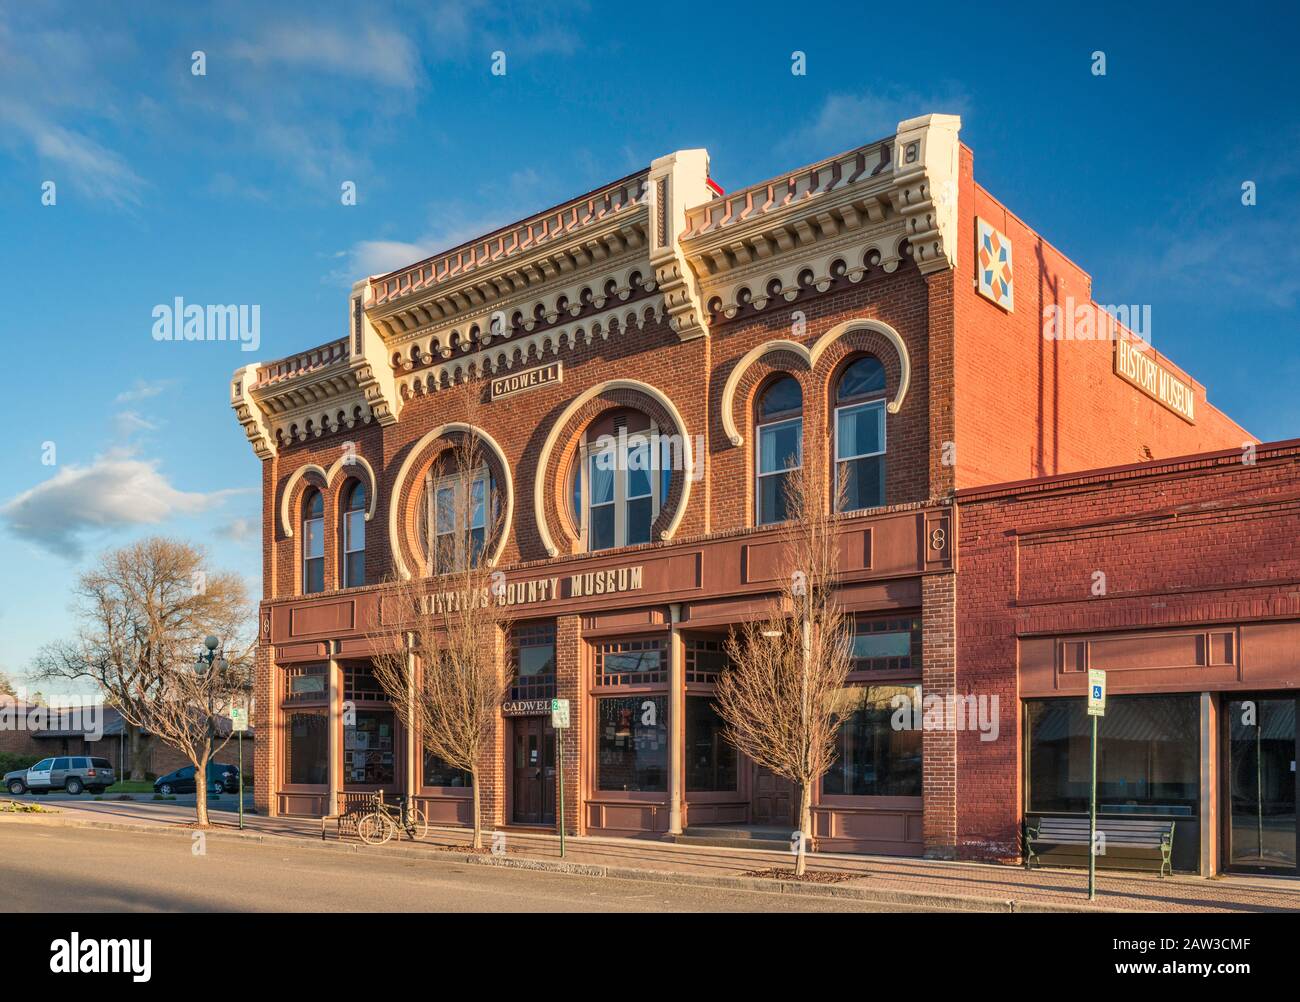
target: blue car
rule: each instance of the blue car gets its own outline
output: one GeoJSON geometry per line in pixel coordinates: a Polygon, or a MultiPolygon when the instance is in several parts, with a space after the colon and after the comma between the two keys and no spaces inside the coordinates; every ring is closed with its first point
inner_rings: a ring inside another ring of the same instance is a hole
{"type": "MultiPolygon", "coordinates": [[[[197,769],[191,764],[159,778],[154,783],[155,792],[164,795],[169,795],[196,792],[195,774],[197,769]]],[[[208,781],[207,786],[209,793],[234,793],[238,791],[239,783],[239,774],[236,766],[210,762],[207,768],[208,781]]]]}

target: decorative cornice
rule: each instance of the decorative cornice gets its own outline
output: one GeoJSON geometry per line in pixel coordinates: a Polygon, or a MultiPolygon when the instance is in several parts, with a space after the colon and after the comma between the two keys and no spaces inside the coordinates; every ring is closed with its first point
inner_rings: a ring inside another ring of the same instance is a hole
{"type": "Polygon", "coordinates": [[[887,404],[886,409],[891,415],[899,412],[910,385],[910,357],[905,343],[896,330],[884,323],[873,319],[859,318],[840,323],[823,334],[809,347],[794,341],[783,339],[769,341],[754,348],[744,355],[732,369],[724,385],[720,404],[723,427],[732,445],[739,446],[745,441],[734,421],[734,396],[745,371],[758,359],[774,351],[788,351],[800,357],[807,365],[810,371],[814,371],[821,356],[835,341],[852,332],[859,330],[867,330],[884,335],[897,351],[900,367],[899,385],[893,399],[887,404]]]}
{"type": "Polygon", "coordinates": [[[655,270],[655,277],[663,294],[670,325],[683,341],[706,334],[707,330],[698,280],[683,251],[680,236],[689,228],[687,207],[713,197],[708,182],[708,154],[703,148],[679,151],[653,161],[649,176],[652,225],[650,247],[650,261],[655,270]]]}
{"type": "Polygon", "coordinates": [[[840,277],[856,284],[873,267],[892,273],[910,252],[923,272],[955,264],[957,117],[936,115],[901,123],[899,134],[689,209],[681,246],[696,273],[709,317],[733,319],[743,307],[761,310],[772,303],[793,302],[805,288],[825,292],[840,277]],[[938,204],[931,196],[932,190],[942,193],[938,204]]]}
{"type": "Polygon", "coordinates": [[[602,341],[661,319],[665,316],[663,297],[653,296],[625,306],[616,307],[598,315],[540,331],[524,338],[500,343],[464,356],[396,377],[396,392],[403,403],[412,397],[433,393],[472,378],[505,372],[519,365],[527,365],[578,347],[602,341]]]}

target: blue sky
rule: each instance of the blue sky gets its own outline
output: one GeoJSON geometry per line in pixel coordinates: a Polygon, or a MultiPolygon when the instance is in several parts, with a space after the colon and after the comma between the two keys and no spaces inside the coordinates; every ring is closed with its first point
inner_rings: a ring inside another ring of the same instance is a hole
{"type": "Polygon", "coordinates": [[[1128,3],[1059,11],[1044,3],[804,10],[777,3],[646,6],[460,3],[399,4],[8,4],[0,8],[0,257],[10,445],[0,495],[0,668],[20,677],[40,644],[70,632],[69,586],[95,551],[158,531],[206,544],[219,565],[245,573],[259,594],[258,464],[226,402],[234,367],[299,351],[343,334],[350,281],[398,266],[644,166],[666,151],[708,147],[715,179],[729,190],[891,133],[899,119],[932,111],[961,113],[979,181],[1092,274],[1099,302],[1151,303],[1155,345],[1208,384],[1211,400],[1265,440],[1300,436],[1298,328],[1300,177],[1296,14],[1276,4],[1190,9],[1128,3]],[[159,343],[151,337],[153,307],[181,296],[190,302],[260,304],[261,350],[251,355],[228,343],[159,343]],[[358,204],[341,205],[342,182],[356,182],[358,204]],[[1241,184],[1257,183],[1257,205],[1241,205],[1241,184]],[[793,51],[806,53],[807,75],[791,74],[793,51]],[[41,205],[42,183],[53,180],[58,203],[41,205]],[[193,51],[206,54],[206,76],[192,74],[193,51]],[[506,53],[506,75],[490,74],[496,50],[506,53]],[[1092,74],[1095,50],[1105,52],[1106,76],[1092,74]]]}

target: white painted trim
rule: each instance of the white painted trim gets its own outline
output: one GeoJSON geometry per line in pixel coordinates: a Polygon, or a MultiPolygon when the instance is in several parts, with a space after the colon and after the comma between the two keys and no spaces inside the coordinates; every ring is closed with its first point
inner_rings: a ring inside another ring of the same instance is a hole
{"type": "MultiPolygon", "coordinates": [[[[288,506],[297,483],[307,472],[315,472],[321,476],[327,489],[332,488],[334,477],[344,465],[349,457],[346,453],[332,465],[328,472],[317,464],[307,464],[295,470],[290,476],[281,495],[280,512],[281,529],[288,538],[295,536],[288,506]]],[[[359,465],[363,467],[370,478],[367,510],[365,516],[367,523],[371,520],[376,509],[378,490],[377,478],[371,464],[363,457],[358,454],[351,454],[352,465],[359,465]]]]}
{"type": "Polygon", "coordinates": [[[727,378],[721,400],[721,416],[724,429],[733,447],[743,445],[744,437],[736,425],[733,412],[734,395],[745,372],[756,360],[773,351],[788,350],[801,357],[812,371],[822,355],[836,340],[856,330],[869,330],[881,334],[889,340],[895,349],[900,363],[900,376],[898,390],[887,406],[888,413],[895,414],[899,412],[910,385],[910,357],[903,339],[891,326],[873,319],[857,318],[838,324],[819,337],[810,348],[795,341],[780,339],[767,342],[752,349],[741,358],[727,378]]]}
{"type": "Polygon", "coordinates": [[[286,536],[290,538],[294,537],[293,524],[290,519],[289,504],[297,484],[307,473],[314,472],[320,475],[327,489],[329,484],[329,476],[323,468],[315,464],[306,464],[293,472],[290,476],[281,495],[280,514],[282,530],[286,536]]]}
{"type": "Polygon", "coordinates": [[[450,432],[473,434],[492,452],[501,468],[505,498],[504,517],[494,551],[488,561],[489,567],[499,560],[512,526],[514,503],[513,477],[505,454],[500,445],[484,430],[465,423],[453,422],[438,426],[422,437],[409,452],[398,472],[390,494],[389,531],[389,543],[395,566],[402,579],[411,579],[411,573],[402,557],[398,532],[400,498],[404,484],[417,458],[427,445],[450,432]]]}
{"type": "Polygon", "coordinates": [[[683,444],[682,496],[670,523],[659,536],[663,540],[670,540],[678,528],[687,508],[691,487],[691,473],[693,469],[692,444],[683,418],[673,402],[659,389],[640,381],[625,379],[612,379],[591,387],[572,400],[552,425],[542,445],[534,479],[534,510],[540,539],[549,556],[558,556],[558,549],[550,533],[545,513],[546,472],[551,454],[561,431],[582,406],[603,392],[619,389],[629,389],[646,394],[662,406],[672,419],[683,444]]]}

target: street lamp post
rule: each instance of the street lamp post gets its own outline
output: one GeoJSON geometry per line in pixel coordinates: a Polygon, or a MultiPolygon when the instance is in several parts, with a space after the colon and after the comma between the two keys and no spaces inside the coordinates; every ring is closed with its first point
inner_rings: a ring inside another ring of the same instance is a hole
{"type": "MultiPolygon", "coordinates": [[[[203,643],[207,651],[198,654],[194,667],[195,674],[202,678],[210,668],[216,673],[224,675],[228,665],[223,655],[218,653],[220,642],[216,636],[208,635],[203,643]]],[[[205,788],[206,797],[208,779],[207,768],[214,736],[214,710],[211,684],[207,688],[207,732],[206,736],[208,753],[204,763],[204,774],[201,780],[205,788]]],[[[196,777],[196,789],[200,778],[196,777]]]]}

